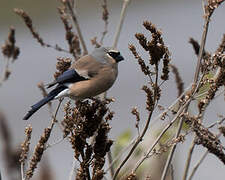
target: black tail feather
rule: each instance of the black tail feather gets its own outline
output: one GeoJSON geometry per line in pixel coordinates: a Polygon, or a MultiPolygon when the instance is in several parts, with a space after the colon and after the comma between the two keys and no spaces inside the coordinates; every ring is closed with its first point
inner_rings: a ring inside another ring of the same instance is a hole
{"type": "Polygon", "coordinates": [[[31,106],[31,108],[24,117],[23,120],[27,120],[38,110],[43,106],[49,102],[50,101],[54,99],[54,97],[55,97],[62,91],[68,87],[61,85],[60,85],[58,86],[54,89],[45,97],[37,103],[31,106]]]}
{"type": "Polygon", "coordinates": [[[48,96],[44,98],[37,103],[32,106],[31,105],[31,110],[29,110],[27,114],[24,116],[23,120],[27,120],[38,110],[43,106],[53,99],[54,99],[54,96],[48,96]]]}

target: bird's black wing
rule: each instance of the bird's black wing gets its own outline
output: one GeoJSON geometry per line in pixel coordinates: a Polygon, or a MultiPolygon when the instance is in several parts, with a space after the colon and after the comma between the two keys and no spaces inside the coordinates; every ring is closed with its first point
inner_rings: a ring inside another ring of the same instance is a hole
{"type": "Polygon", "coordinates": [[[88,80],[88,79],[78,74],[74,69],[71,69],[66,71],[61,75],[56,79],[56,80],[51,83],[47,84],[47,88],[49,88],[55,85],[56,84],[71,83],[80,82],[78,81],[88,80]]]}

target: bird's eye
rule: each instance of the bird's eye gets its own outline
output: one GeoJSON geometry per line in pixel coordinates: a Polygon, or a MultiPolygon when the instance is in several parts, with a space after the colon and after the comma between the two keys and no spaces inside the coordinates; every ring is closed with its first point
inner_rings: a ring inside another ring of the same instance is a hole
{"type": "Polygon", "coordinates": [[[113,51],[107,53],[113,58],[116,59],[116,57],[120,56],[120,52],[111,52],[113,51]]]}
{"type": "Polygon", "coordinates": [[[117,63],[125,59],[123,58],[119,51],[110,51],[108,52],[109,56],[111,56],[114,60],[115,58],[115,60],[117,63]]]}

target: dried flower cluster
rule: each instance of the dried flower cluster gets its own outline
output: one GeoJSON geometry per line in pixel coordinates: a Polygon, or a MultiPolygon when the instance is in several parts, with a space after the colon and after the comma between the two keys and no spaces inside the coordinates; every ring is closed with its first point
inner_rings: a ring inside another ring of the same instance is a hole
{"type": "Polygon", "coordinates": [[[175,79],[178,91],[178,95],[176,96],[178,97],[183,93],[184,89],[184,84],[179,72],[176,66],[171,64],[170,65],[170,66],[174,75],[175,75],[175,79]]]}
{"type": "Polygon", "coordinates": [[[149,66],[147,66],[145,62],[137,52],[135,46],[131,44],[130,46],[129,44],[129,48],[132,53],[136,59],[137,59],[143,73],[146,75],[150,76],[151,74],[151,70],[150,72],[149,66]]]}
{"type": "Polygon", "coordinates": [[[196,144],[200,145],[200,144],[208,149],[208,151],[216,156],[225,164],[225,154],[223,151],[223,149],[220,141],[217,136],[213,134],[213,133],[203,126],[198,117],[191,117],[190,115],[186,114],[184,114],[185,119],[187,124],[191,125],[191,126],[193,130],[197,136],[197,138],[195,142],[196,144]]]}
{"type": "Polygon", "coordinates": [[[20,163],[25,164],[25,160],[26,160],[28,155],[30,142],[31,138],[32,131],[32,127],[29,125],[30,126],[26,127],[25,132],[26,137],[24,141],[21,145],[21,149],[22,149],[20,157],[20,163]]]}
{"type": "Polygon", "coordinates": [[[45,44],[43,40],[38,33],[39,32],[36,32],[33,26],[33,24],[32,20],[29,16],[25,11],[21,9],[15,8],[14,11],[15,13],[22,17],[26,25],[29,29],[35,39],[43,46],[45,46],[45,44]]]}
{"type": "Polygon", "coordinates": [[[69,52],[73,55],[75,59],[79,59],[80,55],[81,55],[81,51],[80,44],[78,36],[73,33],[75,32],[72,32],[72,27],[69,23],[68,20],[68,16],[65,11],[65,7],[61,8],[58,8],[58,11],[60,15],[60,17],[64,25],[65,31],[66,31],[66,35],[65,36],[69,46],[69,52]]]}
{"type": "MultiPolygon", "coordinates": [[[[129,45],[129,48],[136,59],[137,59],[142,71],[145,75],[150,76],[156,75],[157,82],[158,80],[157,75],[158,77],[158,72],[160,60],[164,61],[163,62],[163,65],[161,77],[162,80],[168,80],[170,56],[169,50],[168,49],[165,45],[162,37],[162,33],[155,27],[155,25],[150,22],[144,20],[143,25],[147,31],[148,30],[151,34],[151,39],[149,40],[148,41],[144,34],[140,33],[136,33],[135,36],[138,39],[139,43],[146,52],[148,52],[149,56],[149,62],[150,66],[149,66],[147,65],[146,64],[142,57],[138,54],[134,45],[129,45]],[[152,66],[154,66],[154,71],[149,70],[151,65],[152,66]]],[[[155,89],[157,89],[157,85],[155,85],[155,89]]]]}
{"type": "Polygon", "coordinates": [[[46,143],[48,140],[50,136],[52,129],[50,128],[45,128],[44,131],[43,135],[41,137],[36,146],[33,154],[31,158],[29,163],[29,167],[27,171],[26,172],[26,178],[29,179],[33,176],[34,170],[36,169],[37,165],[41,160],[43,153],[45,149],[46,143]]]}
{"type": "MultiPolygon", "coordinates": [[[[113,179],[116,179],[120,171],[124,165],[135,151],[135,150],[141,142],[147,131],[149,127],[152,115],[157,106],[157,104],[160,99],[161,95],[161,91],[160,87],[169,77],[169,70],[170,54],[168,49],[165,45],[162,37],[162,33],[155,27],[155,25],[147,21],[143,21],[143,25],[147,31],[151,32],[151,38],[149,41],[144,34],[140,33],[136,33],[135,36],[139,42],[139,44],[148,55],[148,66],[145,60],[141,57],[137,51],[135,46],[132,44],[129,45],[129,49],[137,60],[140,67],[145,76],[147,76],[149,80],[148,84],[143,86],[142,89],[146,94],[146,108],[148,111],[148,116],[144,127],[141,133],[138,128],[138,136],[128,154],[121,163],[117,169],[114,175],[113,179]],[[159,61],[163,61],[162,69],[160,73],[161,66],[159,61]],[[160,74],[162,82],[160,84],[160,74]]],[[[136,117],[136,122],[137,120],[136,127],[137,127],[139,120],[139,113],[133,109],[132,112],[136,117]]],[[[140,165],[141,165],[145,158],[139,162],[133,171],[136,171],[140,165]]],[[[155,148],[151,148],[152,150],[155,148]]],[[[129,178],[132,179],[133,177],[129,178]]]]}
{"type": "Polygon", "coordinates": [[[64,119],[62,122],[64,129],[64,137],[69,137],[72,147],[74,150],[74,156],[80,163],[80,167],[78,171],[76,179],[80,179],[90,176],[89,167],[91,164],[93,169],[92,174],[92,179],[102,179],[99,177],[103,177],[104,172],[102,169],[104,165],[105,161],[105,154],[109,151],[113,141],[108,139],[108,134],[110,127],[108,121],[113,118],[113,112],[110,112],[106,106],[111,101],[105,100],[106,101],[93,100],[93,103],[87,100],[83,102],[77,101],[75,107],[71,107],[70,101],[66,103],[64,110],[65,112],[64,119]],[[95,135],[95,141],[90,144],[88,143],[88,139],[95,135]]]}
{"type": "Polygon", "coordinates": [[[68,51],[62,48],[58,45],[57,44],[54,46],[45,42],[44,41],[43,39],[39,34],[34,28],[33,23],[31,18],[25,11],[21,9],[16,8],[15,7],[14,12],[22,18],[25,24],[28,28],[32,35],[34,39],[36,39],[39,44],[44,47],[47,47],[52,48],[58,51],[61,51],[68,52],[68,51]]]}
{"type": "Polygon", "coordinates": [[[137,109],[137,107],[134,107],[131,112],[136,118],[136,122],[135,127],[139,129],[140,115],[140,114],[137,109]]]}
{"type": "Polygon", "coordinates": [[[143,85],[142,90],[145,91],[147,97],[146,104],[146,109],[151,112],[152,110],[153,112],[154,106],[154,102],[153,98],[154,100],[153,93],[150,88],[146,87],[148,86],[144,86],[143,85]]]}
{"type": "Polygon", "coordinates": [[[96,48],[102,47],[101,46],[100,42],[97,41],[97,37],[94,37],[91,39],[91,43],[94,47],[95,45],[95,49],[96,48]]]}
{"type": "Polygon", "coordinates": [[[107,6],[107,0],[103,0],[102,8],[103,10],[102,14],[102,18],[106,25],[107,23],[108,25],[109,14],[107,6]]]}
{"type": "Polygon", "coordinates": [[[216,51],[217,52],[224,53],[225,51],[225,34],[224,34],[221,42],[219,46],[216,51]]]}
{"type": "MultiPolygon", "coordinates": [[[[210,53],[205,51],[204,49],[203,52],[203,59],[201,65],[201,72],[204,73],[209,72],[211,70],[212,64],[211,60],[209,59],[211,59],[211,55],[210,53]]],[[[196,39],[190,38],[189,42],[192,46],[194,50],[196,55],[198,56],[199,54],[200,47],[199,43],[195,40],[196,39]]]]}
{"type": "Polygon", "coordinates": [[[54,73],[54,77],[55,79],[59,76],[64,72],[69,69],[69,68],[71,65],[72,59],[68,58],[59,58],[61,57],[57,58],[58,62],[57,60],[56,67],[57,71],[54,73]]]}
{"type": "Polygon", "coordinates": [[[212,62],[207,66],[208,71],[209,70],[211,70],[211,72],[215,72],[216,70],[216,73],[214,73],[214,77],[213,78],[209,78],[207,77],[202,79],[202,86],[209,82],[210,86],[208,89],[206,96],[200,100],[198,104],[199,112],[202,113],[208,105],[213,99],[216,93],[219,89],[220,87],[225,85],[225,59],[224,48],[224,44],[225,44],[223,40],[222,42],[214,55],[210,56],[211,57],[208,61],[212,62]]]}
{"type": "Polygon", "coordinates": [[[211,17],[211,15],[214,11],[217,7],[218,8],[221,3],[225,1],[223,0],[207,0],[207,5],[205,5],[205,9],[206,13],[210,15],[211,17]]]}
{"type": "Polygon", "coordinates": [[[131,174],[126,177],[126,180],[137,180],[136,174],[133,173],[131,174]]]}
{"type": "Polygon", "coordinates": [[[19,48],[14,44],[16,43],[15,36],[15,28],[13,27],[11,27],[10,30],[8,37],[8,38],[5,42],[5,43],[2,47],[2,52],[4,56],[8,58],[12,58],[12,61],[16,60],[20,52],[19,48]]]}
{"type": "Polygon", "coordinates": [[[219,130],[223,135],[225,138],[225,126],[221,126],[218,128],[219,130]]]}
{"type": "Polygon", "coordinates": [[[3,75],[0,80],[0,85],[9,78],[9,77],[11,73],[10,68],[9,70],[10,61],[12,61],[12,63],[16,60],[20,52],[20,48],[15,45],[16,42],[15,37],[15,31],[14,27],[11,27],[9,32],[7,40],[6,40],[4,45],[2,47],[2,54],[7,58],[5,64],[3,75]]]}
{"type": "Polygon", "coordinates": [[[12,144],[13,140],[12,133],[11,135],[10,128],[7,122],[8,122],[4,114],[0,111],[0,131],[2,150],[3,155],[3,159],[1,159],[5,161],[6,169],[7,173],[8,172],[10,178],[14,180],[13,175],[20,173],[19,166],[20,168],[19,158],[20,160],[20,153],[21,155],[20,149],[16,148],[14,148],[12,144]]]}

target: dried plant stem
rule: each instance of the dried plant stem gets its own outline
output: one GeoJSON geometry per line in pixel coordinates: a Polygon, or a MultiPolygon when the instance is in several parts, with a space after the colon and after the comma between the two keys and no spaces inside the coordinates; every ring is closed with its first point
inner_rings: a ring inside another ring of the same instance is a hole
{"type": "MultiPolygon", "coordinates": [[[[111,47],[116,48],[117,46],[118,41],[122,28],[122,27],[124,20],[127,7],[130,1],[131,0],[124,0],[123,5],[121,12],[120,20],[118,25],[117,30],[115,34],[113,46],[111,47]]],[[[111,156],[111,150],[109,150],[108,154],[108,158],[110,166],[109,167],[111,176],[114,177],[115,177],[114,171],[115,171],[112,164],[112,160],[110,163],[110,159],[113,159],[109,157],[111,156]]],[[[108,24],[107,20],[106,22],[105,20],[105,29],[103,33],[102,32],[102,37],[100,42],[102,43],[105,36],[107,32],[108,24]]],[[[106,99],[107,97],[107,92],[104,92],[103,95],[103,99],[106,99]]]]}
{"type": "MultiPolygon", "coordinates": [[[[188,86],[182,94],[164,111],[158,115],[158,116],[153,119],[154,122],[162,117],[163,114],[167,113],[167,112],[172,110],[177,103],[183,96],[188,91],[189,91],[191,86],[192,85],[188,86]]],[[[119,153],[117,157],[115,157],[113,161],[110,165],[108,169],[106,171],[107,173],[110,169],[112,165],[113,166],[118,159],[134,144],[135,144],[135,138],[134,138],[129,145],[122,150],[121,153],[119,153]]]]}
{"type": "MultiPolygon", "coordinates": [[[[145,126],[141,134],[137,137],[136,141],[132,147],[128,154],[125,158],[121,163],[117,169],[114,175],[113,180],[115,180],[119,173],[121,169],[131,156],[136,148],[143,139],[143,138],[149,127],[150,122],[154,109],[154,107],[151,111],[150,109],[149,115],[146,122],[145,126]]],[[[158,64],[156,64],[155,67],[156,68],[156,72],[155,83],[154,83],[157,88],[158,84],[158,64]]],[[[154,98],[152,104],[153,102],[153,107],[157,104],[158,100],[157,99],[157,93],[155,89],[154,94],[154,98]]]]}
{"type": "MultiPolygon", "coordinates": [[[[206,157],[209,153],[208,149],[202,156],[196,164],[193,169],[188,179],[189,180],[191,180],[196,172],[198,168],[202,163],[206,157]]],[[[216,125],[217,124],[221,124],[225,119],[224,117],[223,119],[215,123],[214,123],[207,128],[210,128],[216,125]]],[[[223,133],[219,133],[217,136],[218,139],[222,134],[223,133]]]]}
{"type": "MultiPolygon", "coordinates": [[[[165,180],[166,178],[167,173],[170,166],[170,164],[172,160],[172,158],[174,154],[176,148],[176,144],[174,144],[171,149],[167,159],[166,164],[164,168],[163,173],[161,179],[161,180],[165,180]]],[[[184,119],[182,116],[179,122],[178,128],[176,133],[175,138],[179,138],[178,137],[181,131],[183,125],[184,119]]],[[[184,111],[184,113],[186,112],[188,108],[187,109],[187,105],[184,111]]]]}
{"type": "MultiPolygon", "coordinates": [[[[21,179],[24,180],[25,180],[25,178],[24,173],[25,175],[24,163],[21,163],[21,179]]],[[[1,177],[0,179],[1,180],[1,177]]]]}
{"type": "Polygon", "coordinates": [[[225,118],[223,118],[219,121],[217,121],[213,123],[207,127],[209,129],[215,126],[215,125],[219,125],[223,123],[225,120],[225,118]]]}
{"type": "Polygon", "coordinates": [[[108,172],[110,170],[111,166],[113,166],[125,152],[135,143],[136,138],[133,138],[130,144],[122,149],[120,153],[115,157],[114,158],[112,162],[109,166],[108,169],[105,170],[105,172],[108,172]]]}
{"type": "Polygon", "coordinates": [[[76,161],[77,160],[73,159],[72,166],[71,170],[69,174],[69,180],[73,180],[74,178],[73,179],[74,172],[76,168],[75,169],[76,165],[76,161]]]}
{"type": "MultiPolygon", "coordinates": [[[[194,87],[193,95],[195,91],[196,93],[197,88],[197,84],[199,79],[200,70],[201,66],[201,61],[203,56],[206,40],[209,24],[209,22],[211,14],[209,14],[205,16],[204,28],[203,32],[202,37],[199,54],[194,77],[193,84],[193,89],[194,87]]],[[[168,171],[169,166],[173,157],[176,146],[176,143],[172,148],[169,155],[163,172],[161,180],[165,180],[167,171],[168,171]]],[[[178,137],[182,127],[183,121],[183,117],[180,121],[177,131],[176,137],[178,137]]],[[[185,178],[184,180],[186,179],[187,175],[187,172],[189,168],[190,162],[187,162],[186,163],[184,176],[185,178]]],[[[192,155],[193,149],[195,144],[193,140],[189,153],[190,156],[192,155]]],[[[185,109],[186,112],[190,103],[188,103],[185,109]]],[[[189,156],[189,161],[191,160],[191,156],[190,158],[189,156]]]]}
{"type": "Polygon", "coordinates": [[[88,52],[83,36],[81,31],[80,26],[77,19],[76,15],[70,2],[71,1],[66,0],[65,2],[67,6],[71,16],[73,20],[75,26],[77,30],[78,35],[80,39],[81,44],[83,48],[83,53],[84,55],[88,54],[88,52]]]}
{"type": "Polygon", "coordinates": [[[144,129],[142,133],[138,138],[132,147],[128,154],[125,158],[121,163],[117,169],[114,175],[113,180],[115,180],[121,169],[131,156],[138,145],[142,140],[142,139],[144,136],[148,128],[152,115],[153,111],[151,111],[149,115],[144,129]]]}
{"type": "Polygon", "coordinates": [[[188,156],[185,164],[185,168],[183,178],[183,180],[186,180],[187,179],[188,171],[189,169],[192,156],[195,146],[195,137],[197,136],[195,136],[192,141],[191,145],[188,152],[188,156]]]}
{"type": "MultiPolygon", "coordinates": [[[[55,116],[52,111],[52,106],[51,104],[47,107],[49,108],[49,112],[52,118],[54,119],[56,120],[54,120],[57,125],[58,125],[59,129],[63,132],[63,128],[61,124],[62,123],[60,123],[57,121],[55,116]]],[[[76,162],[74,158],[73,161],[73,162],[71,170],[69,176],[69,180],[72,180],[73,179],[74,169],[75,171],[76,162]]],[[[63,138],[56,142],[52,144],[48,144],[46,147],[46,149],[48,148],[52,148],[51,147],[60,143],[65,139],[69,142],[69,141],[68,137],[64,138],[63,138]]],[[[61,103],[63,100],[64,99],[60,99],[61,103]]]]}
{"type": "Polygon", "coordinates": [[[136,172],[136,171],[140,165],[144,162],[145,159],[147,159],[152,151],[158,143],[162,137],[173,124],[179,117],[183,111],[184,109],[190,101],[190,100],[191,99],[187,100],[185,104],[180,108],[176,115],[170,123],[165,127],[157,138],[147,152],[139,161],[136,165],[134,169],[132,171],[133,173],[136,172]]]}
{"type": "Polygon", "coordinates": [[[204,24],[204,28],[201,41],[199,55],[198,54],[198,58],[195,74],[193,84],[194,85],[196,86],[196,84],[198,81],[200,72],[201,62],[203,56],[206,40],[207,35],[209,24],[210,16],[208,15],[206,15],[204,24]]]}
{"type": "Polygon", "coordinates": [[[120,19],[119,23],[117,27],[117,30],[114,37],[113,48],[116,48],[118,43],[118,41],[122,28],[122,27],[124,20],[126,12],[126,10],[130,1],[131,0],[124,0],[123,2],[123,6],[121,12],[120,19]]]}
{"type": "Polygon", "coordinates": [[[62,142],[65,138],[62,138],[57,141],[51,144],[47,144],[46,146],[46,150],[48,148],[50,148],[62,142]]]}
{"type": "MultiPolygon", "coordinates": [[[[130,1],[131,0],[124,0],[123,5],[121,12],[119,23],[117,27],[117,30],[114,37],[114,41],[112,47],[115,48],[117,47],[118,42],[119,38],[122,28],[122,27],[124,20],[126,12],[127,7],[130,1]]],[[[103,95],[104,100],[107,96],[107,92],[104,92],[103,95]]]]}
{"type": "Polygon", "coordinates": [[[8,57],[6,60],[6,61],[2,76],[2,78],[0,80],[0,87],[1,87],[3,83],[7,78],[7,72],[9,72],[9,65],[10,61],[8,57]]]}
{"type": "Polygon", "coordinates": [[[209,153],[209,151],[207,150],[196,164],[193,169],[189,178],[187,179],[191,180],[198,168],[203,161],[209,153]]]}
{"type": "MultiPolygon", "coordinates": [[[[203,56],[206,40],[208,29],[209,25],[210,15],[206,15],[204,24],[204,28],[203,32],[202,37],[200,48],[199,54],[198,56],[198,60],[195,73],[193,84],[193,85],[196,89],[196,85],[198,81],[199,77],[200,70],[201,64],[201,60],[203,56]]],[[[195,140],[196,136],[195,136],[192,141],[191,145],[189,149],[188,156],[187,160],[185,164],[185,168],[183,178],[183,180],[186,180],[188,173],[188,171],[190,167],[191,156],[192,156],[195,144],[195,140]]]]}
{"type": "Polygon", "coordinates": [[[53,45],[46,43],[44,43],[45,46],[49,48],[56,49],[54,50],[64,52],[67,53],[71,53],[67,50],[62,48],[57,44],[53,45]]]}
{"type": "Polygon", "coordinates": [[[103,41],[105,37],[108,32],[108,16],[109,12],[108,14],[107,0],[103,0],[102,9],[103,7],[103,13],[102,18],[104,22],[104,31],[102,32],[102,36],[100,40],[100,44],[103,44],[103,41]]]}
{"type": "MultiPolygon", "coordinates": [[[[111,151],[110,150],[107,154],[109,163],[109,165],[112,164],[113,160],[111,151]]],[[[110,173],[112,179],[114,175],[114,170],[113,166],[110,166],[109,170],[110,168],[110,173]]]]}

